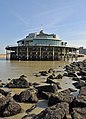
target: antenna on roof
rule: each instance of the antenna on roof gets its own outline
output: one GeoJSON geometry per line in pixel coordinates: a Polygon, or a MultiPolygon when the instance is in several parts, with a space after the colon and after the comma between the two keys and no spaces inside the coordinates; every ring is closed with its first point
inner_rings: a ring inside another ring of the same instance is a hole
{"type": "Polygon", "coordinates": [[[43,25],[41,23],[41,30],[43,30],[43,25]]]}

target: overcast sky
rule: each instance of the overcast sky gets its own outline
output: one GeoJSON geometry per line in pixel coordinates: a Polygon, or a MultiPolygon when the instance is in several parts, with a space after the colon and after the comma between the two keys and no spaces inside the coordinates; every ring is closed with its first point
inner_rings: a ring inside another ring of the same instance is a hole
{"type": "Polygon", "coordinates": [[[84,46],[82,47],[86,48],[86,0],[0,0],[0,53],[5,53],[5,47],[8,45],[16,45],[16,42],[21,39],[25,37],[27,35],[32,32],[38,32],[42,29],[41,28],[47,33],[54,33],[58,35],[63,41],[67,41],[69,46],[70,45],[79,47],[84,46]],[[41,26],[42,23],[42,28],[41,26]]]}

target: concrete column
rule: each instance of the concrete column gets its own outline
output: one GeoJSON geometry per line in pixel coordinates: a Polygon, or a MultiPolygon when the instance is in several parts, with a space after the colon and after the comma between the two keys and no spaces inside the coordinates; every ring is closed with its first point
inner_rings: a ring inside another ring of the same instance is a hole
{"type": "Polygon", "coordinates": [[[64,54],[64,62],[66,57],[65,56],[66,53],[67,55],[67,50],[64,46],[64,52],[63,50],[64,54]]]}
{"type": "Polygon", "coordinates": [[[17,53],[17,57],[19,55],[18,48],[17,46],[17,52],[16,50],[17,53]]]}
{"type": "Polygon", "coordinates": [[[53,61],[54,59],[54,46],[53,48],[53,61]]]}
{"type": "Polygon", "coordinates": [[[8,60],[8,54],[6,49],[6,60],[8,60]]]}
{"type": "Polygon", "coordinates": [[[19,59],[19,51],[17,46],[17,49],[16,54],[17,52],[16,56],[17,54],[17,59],[19,59]]]}
{"type": "Polygon", "coordinates": [[[68,61],[69,59],[69,48],[66,49],[66,55],[68,61]]]}
{"type": "Polygon", "coordinates": [[[40,48],[40,61],[41,59],[41,46],[40,48]]]}
{"type": "Polygon", "coordinates": [[[29,57],[28,52],[28,46],[27,49],[27,61],[28,59],[28,55],[29,57]]]}
{"type": "Polygon", "coordinates": [[[76,62],[78,57],[77,56],[77,50],[75,48],[75,58],[76,62]]]}
{"type": "Polygon", "coordinates": [[[73,48],[72,51],[72,56],[71,60],[73,61],[73,48]]]}

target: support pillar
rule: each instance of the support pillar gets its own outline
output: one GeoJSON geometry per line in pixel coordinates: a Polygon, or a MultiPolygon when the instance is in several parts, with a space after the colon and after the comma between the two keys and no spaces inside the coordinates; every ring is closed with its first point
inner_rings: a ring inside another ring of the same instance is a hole
{"type": "Polygon", "coordinates": [[[18,51],[16,51],[17,59],[18,61],[19,55],[18,46],[16,50],[18,51]]]}
{"type": "Polygon", "coordinates": [[[64,62],[66,57],[65,56],[65,53],[67,56],[67,50],[64,46],[64,52],[63,50],[64,54],[64,62]]]}
{"type": "Polygon", "coordinates": [[[73,48],[72,51],[72,59],[71,59],[73,62],[73,48]]]}
{"type": "Polygon", "coordinates": [[[54,46],[53,48],[53,61],[54,59],[54,46]]]}
{"type": "Polygon", "coordinates": [[[6,60],[8,60],[8,55],[7,57],[8,53],[7,55],[7,49],[6,51],[6,60]]]}
{"type": "Polygon", "coordinates": [[[41,46],[40,48],[40,61],[41,59],[41,46]]]}
{"type": "Polygon", "coordinates": [[[28,46],[27,49],[27,61],[28,59],[28,55],[29,57],[28,52],[28,46]]]}

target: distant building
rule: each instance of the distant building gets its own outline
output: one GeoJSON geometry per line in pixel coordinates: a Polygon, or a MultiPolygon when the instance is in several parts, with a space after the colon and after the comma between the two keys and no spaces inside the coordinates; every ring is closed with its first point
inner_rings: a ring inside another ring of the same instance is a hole
{"type": "Polygon", "coordinates": [[[10,52],[10,60],[60,60],[64,57],[65,59],[65,57],[69,58],[70,53],[71,54],[75,55],[77,50],[78,49],[74,47],[70,47],[66,46],[67,42],[63,42],[59,37],[58,35],[54,34],[47,34],[42,31],[44,30],[42,30],[38,33],[31,33],[25,38],[21,40],[17,41],[18,45],[19,46],[7,46],[6,49],[7,54],[9,50],[10,52]]]}
{"type": "Polygon", "coordinates": [[[85,54],[86,56],[86,49],[85,49],[82,47],[79,48],[79,53],[81,54],[85,54]]]}

